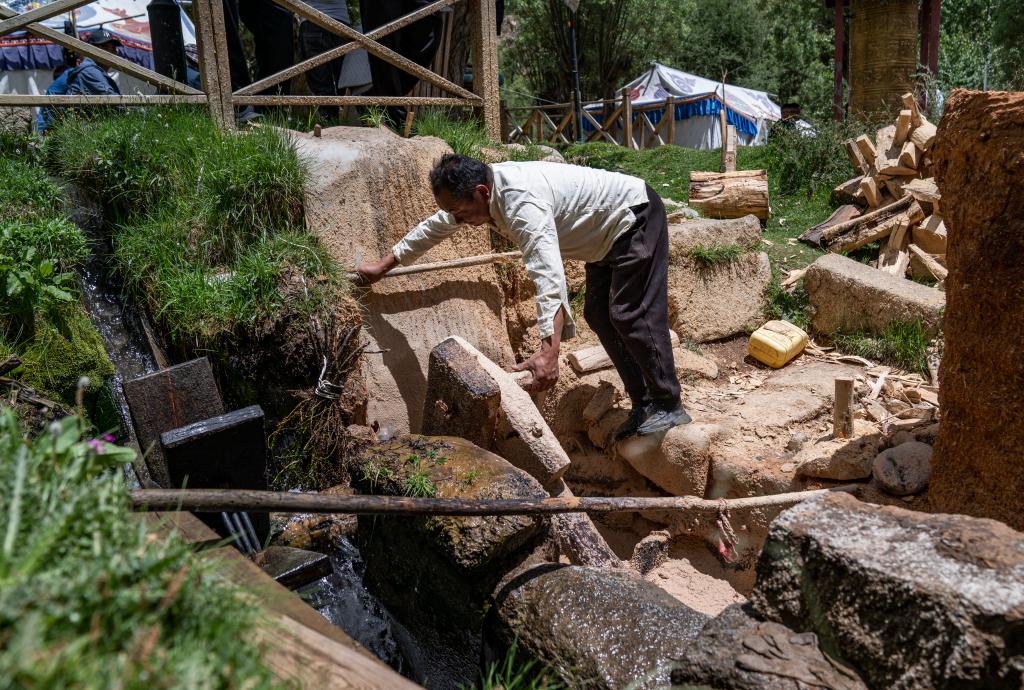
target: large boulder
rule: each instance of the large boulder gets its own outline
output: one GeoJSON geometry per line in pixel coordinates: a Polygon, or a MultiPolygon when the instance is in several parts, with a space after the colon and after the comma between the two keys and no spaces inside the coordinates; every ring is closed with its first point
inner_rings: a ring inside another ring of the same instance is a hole
{"type": "Polygon", "coordinates": [[[863,330],[880,333],[893,322],[919,322],[931,336],[939,330],[945,299],[942,291],[879,270],[838,254],[830,253],[819,258],[808,268],[803,283],[813,310],[812,325],[819,333],[830,334],[841,330],[847,332],[863,330]]]}
{"type": "Polygon", "coordinates": [[[799,631],[815,631],[826,654],[852,665],[871,688],[1020,688],[1024,678],[1024,535],[994,521],[957,515],[929,515],[898,508],[865,504],[846,494],[832,494],[791,507],[773,522],[757,568],[758,578],[751,600],[760,615],[799,631]]]}
{"type": "Polygon", "coordinates": [[[709,617],[684,605],[663,590],[624,570],[546,565],[529,570],[510,581],[496,596],[497,615],[506,641],[517,639],[520,648],[553,670],[568,687],[602,689],[636,688],[642,689],[668,686],[672,663],[681,658],[709,617]]]}
{"type": "Polygon", "coordinates": [[[705,342],[751,331],[763,324],[771,273],[771,268],[767,254],[760,252],[749,252],[731,260],[725,260],[710,266],[701,265],[683,251],[676,253],[670,252],[668,287],[670,327],[683,339],[705,342]]]}
{"type": "Polygon", "coordinates": [[[853,672],[834,661],[822,652],[814,633],[797,633],[777,623],[758,620],[746,606],[733,604],[706,625],[672,673],[673,683],[697,690],[803,690],[808,687],[826,690],[867,690],[865,686],[853,672]]]}
{"type": "Polygon", "coordinates": [[[934,473],[929,490],[930,500],[941,510],[994,518],[1024,530],[1024,429],[1019,416],[1024,403],[1024,235],[1024,197],[1019,188],[1024,171],[1020,142],[1024,134],[1024,93],[955,91],[947,102],[933,151],[935,176],[942,196],[941,206],[948,232],[944,358],[940,366],[942,422],[935,447],[934,473]]]}
{"type": "Polygon", "coordinates": [[[723,430],[714,423],[693,422],[672,428],[666,433],[643,437],[634,437],[620,441],[616,447],[617,455],[628,462],[641,474],[666,491],[677,496],[704,496],[707,485],[713,439],[723,430]]]}
{"type": "MultiPolygon", "coordinates": [[[[359,516],[359,547],[366,560],[365,584],[382,601],[392,615],[417,638],[424,652],[416,670],[437,688],[475,681],[481,646],[481,624],[490,594],[503,576],[525,556],[535,542],[545,534],[544,521],[528,516],[455,517],[403,517],[359,516]]],[[[349,471],[360,491],[386,495],[435,495],[440,498],[485,499],[544,498],[548,496],[536,481],[501,458],[459,438],[404,436],[382,444],[368,444],[352,451],[346,459],[349,471]]]]}
{"type": "Polygon", "coordinates": [[[676,255],[689,255],[698,245],[707,248],[716,247],[739,246],[743,248],[752,248],[760,242],[762,233],[760,222],[753,214],[736,219],[697,219],[669,224],[669,239],[670,253],[676,255]]]}
{"type": "MultiPolygon", "coordinates": [[[[384,279],[361,295],[369,346],[362,360],[369,393],[368,419],[397,433],[420,430],[430,349],[453,333],[458,333],[503,367],[514,362],[503,318],[503,293],[493,266],[479,266],[384,279]]],[[[438,210],[426,178],[434,162],[451,149],[442,140],[430,137],[402,138],[386,128],[336,127],[323,129],[320,137],[299,133],[293,134],[300,154],[308,161],[310,170],[305,203],[306,224],[341,266],[352,267],[357,257],[371,261],[383,255],[412,227],[438,210]]],[[[419,262],[432,262],[491,252],[488,229],[467,226],[425,254],[419,262]]]]}

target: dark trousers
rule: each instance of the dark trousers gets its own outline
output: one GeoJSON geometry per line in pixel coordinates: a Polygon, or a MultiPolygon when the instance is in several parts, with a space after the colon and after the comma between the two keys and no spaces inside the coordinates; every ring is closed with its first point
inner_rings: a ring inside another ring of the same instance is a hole
{"type": "MultiPolygon", "coordinates": [[[[252,83],[240,32],[240,25],[244,24],[252,33],[257,67],[256,79],[261,79],[294,65],[293,19],[291,13],[267,0],[223,0],[226,36],[230,68],[232,89],[236,90],[252,83]]],[[[286,81],[259,93],[263,95],[288,94],[290,90],[290,81],[286,81]]]]}
{"type": "MultiPolygon", "coordinates": [[[[309,21],[305,21],[300,25],[299,39],[300,58],[304,60],[315,56],[341,45],[345,41],[339,36],[325,30],[309,21]]],[[[338,58],[329,62],[306,71],[306,80],[310,93],[314,95],[333,96],[338,95],[338,83],[344,58],[338,58]]]]}
{"type": "Polygon", "coordinates": [[[676,374],[669,331],[667,283],[668,271],[668,232],[665,208],[658,194],[647,185],[648,203],[632,208],[637,220],[629,231],[614,244],[603,260],[586,264],[586,280],[584,314],[586,321],[596,333],[621,377],[634,407],[650,403],[666,408],[674,407],[680,401],[680,388],[676,374]]]}

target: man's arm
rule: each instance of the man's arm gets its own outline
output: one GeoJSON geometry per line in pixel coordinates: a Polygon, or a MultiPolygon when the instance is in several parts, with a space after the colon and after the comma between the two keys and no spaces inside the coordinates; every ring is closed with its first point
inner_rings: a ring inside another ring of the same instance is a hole
{"type": "Polygon", "coordinates": [[[563,326],[565,313],[563,308],[559,308],[553,319],[554,331],[549,337],[542,339],[540,349],[533,355],[523,362],[514,366],[514,371],[520,371],[529,370],[533,375],[532,392],[545,390],[554,385],[559,375],[559,359],[560,339],[563,326]]]}
{"type": "Polygon", "coordinates": [[[432,247],[456,231],[459,226],[451,215],[444,211],[439,211],[432,216],[416,226],[406,234],[404,238],[393,247],[392,251],[375,262],[363,262],[355,268],[359,276],[358,283],[365,285],[373,284],[378,281],[398,264],[411,264],[432,247]]]}

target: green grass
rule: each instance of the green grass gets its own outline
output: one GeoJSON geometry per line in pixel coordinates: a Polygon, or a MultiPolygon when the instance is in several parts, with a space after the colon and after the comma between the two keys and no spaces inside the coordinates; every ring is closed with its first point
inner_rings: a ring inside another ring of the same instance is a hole
{"type": "Polygon", "coordinates": [[[455,153],[478,158],[481,154],[481,149],[494,145],[486,135],[481,124],[475,120],[461,120],[453,112],[443,109],[431,109],[418,113],[413,123],[413,134],[420,136],[434,136],[446,141],[455,153]]]}
{"type": "Polygon", "coordinates": [[[437,495],[437,487],[431,479],[427,470],[423,468],[417,468],[407,475],[403,480],[404,493],[408,496],[419,497],[426,497],[430,498],[437,495]]]}
{"type": "Polygon", "coordinates": [[[745,249],[738,245],[733,244],[725,245],[702,245],[698,244],[689,251],[688,255],[698,266],[705,269],[709,269],[724,263],[729,263],[736,260],[745,253],[745,249]]]}
{"type": "Polygon", "coordinates": [[[231,339],[239,331],[290,313],[313,312],[343,279],[328,255],[305,230],[303,220],[305,166],[289,139],[273,128],[259,127],[240,134],[220,132],[203,112],[190,109],[152,109],[90,120],[64,120],[47,139],[46,158],[55,172],[71,180],[102,204],[113,227],[114,258],[129,291],[144,301],[172,341],[210,345],[231,339]]]}
{"type": "Polygon", "coordinates": [[[781,287],[779,270],[773,269],[771,282],[769,284],[769,299],[766,317],[773,320],[785,320],[797,326],[806,331],[810,330],[810,321],[807,314],[809,303],[807,294],[803,287],[802,283],[797,285],[792,292],[788,292],[781,287]]]}
{"type": "Polygon", "coordinates": [[[194,559],[190,547],[177,536],[158,537],[148,534],[140,518],[131,514],[121,467],[134,453],[88,436],[78,417],[66,417],[32,442],[9,410],[0,414],[0,601],[0,688],[250,688],[254,690],[276,686],[250,630],[261,622],[251,602],[209,566],[194,559]]]}
{"type": "Polygon", "coordinates": [[[519,658],[518,640],[515,640],[506,652],[505,657],[499,661],[491,662],[481,674],[479,681],[471,686],[459,686],[463,690],[562,690],[566,687],[555,678],[552,672],[544,668],[534,658],[523,662],[519,658]]]}
{"type": "Polygon", "coordinates": [[[874,361],[895,366],[908,371],[927,375],[928,371],[926,352],[930,339],[919,322],[907,323],[895,322],[886,327],[880,335],[863,332],[845,334],[837,333],[832,336],[833,342],[840,351],[864,357],[874,361]]]}
{"type": "Polygon", "coordinates": [[[12,375],[45,397],[69,407],[73,406],[78,380],[85,375],[90,381],[88,399],[91,407],[97,394],[114,372],[99,335],[78,299],[78,286],[73,274],[87,255],[87,242],[83,234],[67,217],[62,189],[33,157],[13,157],[0,159],[0,208],[4,208],[4,218],[0,223],[0,344],[0,359],[16,353],[23,363],[12,375]],[[20,278],[12,279],[11,273],[20,274],[20,278]]]}

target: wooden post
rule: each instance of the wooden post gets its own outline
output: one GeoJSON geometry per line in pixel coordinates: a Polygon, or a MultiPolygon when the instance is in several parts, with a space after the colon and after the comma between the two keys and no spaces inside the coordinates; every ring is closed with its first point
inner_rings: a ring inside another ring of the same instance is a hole
{"type": "Polygon", "coordinates": [[[737,138],[735,125],[726,125],[724,133],[721,168],[721,172],[734,172],[736,169],[737,147],[737,138]]]}
{"type": "Polygon", "coordinates": [[[624,87],[621,92],[623,106],[622,110],[623,128],[623,146],[631,149],[635,149],[632,133],[632,119],[633,111],[629,87],[624,87]]]}
{"type": "Polygon", "coordinates": [[[412,131],[415,115],[415,106],[413,106],[408,108],[406,115],[404,127],[404,132],[403,136],[406,138],[410,137],[412,131]]]}
{"type": "Polygon", "coordinates": [[[666,114],[665,116],[669,118],[667,126],[667,144],[675,144],[675,100],[674,96],[669,96],[666,101],[666,114]]]}
{"type": "Polygon", "coordinates": [[[468,0],[472,25],[473,91],[483,99],[482,110],[482,118],[485,132],[492,141],[501,141],[500,114],[500,99],[498,79],[497,40],[495,0],[468,0]]]}
{"type": "Polygon", "coordinates": [[[854,379],[847,377],[837,377],[835,381],[834,424],[834,438],[849,438],[853,436],[854,430],[853,409],[854,379]]]}
{"type": "Polygon", "coordinates": [[[223,6],[221,0],[195,0],[194,5],[197,27],[197,37],[202,85],[207,97],[211,117],[218,127],[229,130],[234,129],[235,121],[232,103],[232,90],[226,40],[223,6]]]}
{"type": "Polygon", "coordinates": [[[834,18],[835,28],[834,79],[833,104],[833,113],[835,121],[842,121],[844,115],[843,100],[843,64],[845,48],[845,35],[844,0],[835,0],[834,18]]]}

